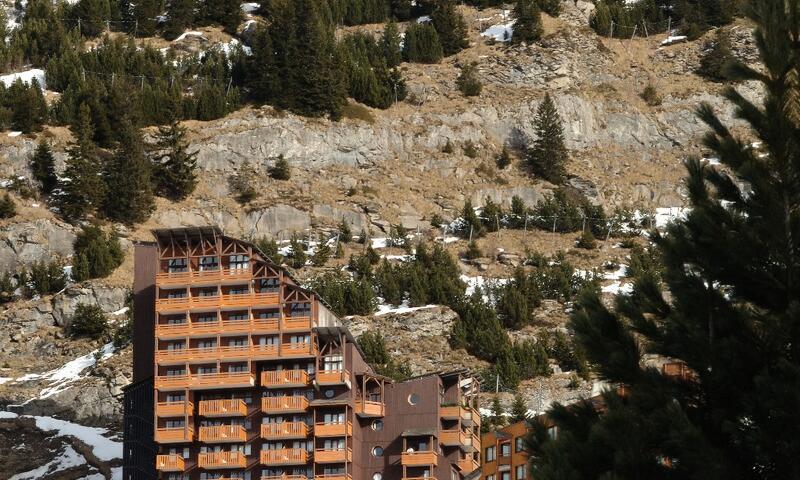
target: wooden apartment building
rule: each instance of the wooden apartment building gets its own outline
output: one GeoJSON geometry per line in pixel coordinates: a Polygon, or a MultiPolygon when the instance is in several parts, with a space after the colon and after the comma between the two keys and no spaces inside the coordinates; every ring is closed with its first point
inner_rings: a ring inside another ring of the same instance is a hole
{"type": "Polygon", "coordinates": [[[247,480],[404,480],[417,479],[460,480],[479,471],[480,419],[476,409],[479,383],[465,372],[431,374],[396,383],[373,372],[348,330],[315,293],[300,286],[285,269],[272,263],[251,243],[226,236],[216,226],[154,230],[155,242],[136,245],[134,277],[134,382],[125,391],[124,479],[158,478],[172,480],[242,479],[247,480]]]}

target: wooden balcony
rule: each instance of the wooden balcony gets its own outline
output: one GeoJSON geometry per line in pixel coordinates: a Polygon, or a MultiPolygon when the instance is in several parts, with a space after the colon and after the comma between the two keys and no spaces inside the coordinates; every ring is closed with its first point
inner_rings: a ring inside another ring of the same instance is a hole
{"type": "Polygon", "coordinates": [[[314,427],[314,433],[316,437],[339,437],[352,435],[352,422],[342,422],[340,423],[316,423],[314,427]]]}
{"type": "MultiPolygon", "coordinates": [[[[261,476],[259,480],[309,480],[305,475],[281,475],[279,476],[261,476]]],[[[319,476],[314,477],[319,479],[319,476]]]]}
{"type": "Polygon", "coordinates": [[[185,464],[182,456],[175,454],[170,454],[166,455],[157,455],[156,460],[156,469],[165,472],[183,472],[185,469],[185,464]]]}
{"type": "Polygon", "coordinates": [[[346,449],[335,449],[331,450],[323,449],[317,449],[314,453],[314,459],[315,463],[335,463],[352,462],[352,449],[348,448],[346,449]]]}
{"type": "Polygon", "coordinates": [[[308,409],[309,403],[307,398],[302,396],[281,396],[279,397],[262,397],[262,403],[261,407],[263,413],[271,414],[280,413],[298,413],[306,411],[308,409]]]}
{"type": "Polygon", "coordinates": [[[402,477],[401,480],[437,480],[436,477],[430,476],[426,477],[402,477]]]}
{"type": "Polygon", "coordinates": [[[260,453],[260,463],[264,465],[302,465],[308,463],[308,453],[305,449],[297,448],[283,448],[285,449],[267,450],[262,450],[260,453]]]}
{"type": "Polygon", "coordinates": [[[442,446],[465,446],[471,444],[471,437],[468,433],[458,429],[452,430],[442,430],[439,439],[442,446]]]}
{"type": "Polygon", "coordinates": [[[255,318],[247,320],[230,320],[206,322],[189,322],[174,324],[156,324],[156,334],[159,338],[163,339],[208,336],[222,334],[224,335],[254,333],[277,333],[279,330],[279,320],[276,318],[262,319],[255,318]]]}
{"type": "Polygon", "coordinates": [[[280,371],[265,371],[261,373],[261,385],[266,388],[286,388],[307,386],[309,383],[308,375],[305,370],[284,370],[280,371]]]}
{"type": "Polygon", "coordinates": [[[305,438],[308,436],[309,430],[308,426],[303,422],[285,422],[281,423],[277,423],[261,424],[261,437],[265,439],[275,440],[276,439],[286,439],[305,438]]]}
{"type": "Polygon", "coordinates": [[[245,455],[241,452],[236,451],[232,452],[224,452],[202,453],[198,454],[198,467],[205,469],[220,469],[245,468],[247,464],[247,460],[245,455]]]}
{"type": "Polygon", "coordinates": [[[441,418],[451,420],[460,420],[462,424],[468,426],[479,425],[480,421],[480,415],[472,410],[472,408],[455,405],[457,406],[444,406],[440,407],[440,412],[441,418]]]}
{"type": "Polygon", "coordinates": [[[318,352],[316,343],[312,341],[313,342],[301,343],[283,343],[281,346],[280,355],[283,357],[309,357],[316,356],[318,352]]]}
{"type": "Polygon", "coordinates": [[[432,451],[417,451],[415,452],[402,452],[401,459],[401,464],[405,466],[426,466],[437,465],[438,461],[438,456],[436,452],[432,451]]]}
{"type": "Polygon", "coordinates": [[[324,475],[315,475],[313,480],[352,480],[352,475],[348,474],[326,474],[328,475],[322,474],[324,475]]]}
{"type": "Polygon", "coordinates": [[[254,376],[248,372],[230,372],[224,373],[185,375],[165,376],[160,376],[156,377],[155,385],[157,389],[162,391],[179,390],[186,388],[197,390],[221,388],[245,388],[254,386],[254,376]]]}
{"type": "Polygon", "coordinates": [[[166,272],[156,274],[156,283],[160,286],[182,286],[206,284],[236,282],[249,281],[252,277],[252,272],[248,269],[218,269],[214,270],[192,271],[170,273],[166,272]]]}
{"type": "Polygon", "coordinates": [[[254,318],[252,321],[252,331],[255,333],[277,333],[279,330],[279,323],[280,323],[278,318],[254,318]]]}
{"type": "Polygon", "coordinates": [[[284,317],[281,322],[281,327],[284,332],[293,331],[310,331],[312,327],[311,317],[284,317]]]}
{"type": "Polygon", "coordinates": [[[194,407],[192,402],[179,401],[175,402],[158,402],[156,406],[156,415],[159,417],[184,417],[187,415],[192,416],[194,407]]]}
{"type": "Polygon", "coordinates": [[[246,403],[240,399],[220,399],[216,400],[204,400],[199,403],[199,415],[206,417],[230,417],[247,416],[248,410],[246,403]]]}
{"type": "Polygon", "coordinates": [[[350,374],[348,370],[321,370],[316,372],[316,383],[319,385],[333,385],[350,384],[350,374]]]}
{"type": "Polygon", "coordinates": [[[458,460],[457,466],[464,475],[468,474],[480,468],[480,464],[472,458],[463,458],[458,460]]]}
{"type": "Polygon", "coordinates": [[[206,310],[219,308],[223,309],[236,308],[245,308],[253,306],[275,306],[279,305],[279,295],[275,293],[251,293],[214,295],[200,296],[190,296],[170,298],[160,298],[156,299],[156,312],[160,313],[175,312],[183,312],[191,310],[206,310]]]}
{"type": "Polygon", "coordinates": [[[160,444],[181,443],[185,443],[192,442],[194,437],[194,432],[192,427],[178,427],[176,428],[157,428],[155,434],[155,442],[160,444]]]}
{"type": "Polygon", "coordinates": [[[199,434],[199,441],[206,443],[224,443],[237,442],[241,443],[247,441],[247,433],[243,426],[239,425],[221,425],[219,426],[210,426],[200,427],[199,434]]]}
{"type": "Polygon", "coordinates": [[[361,417],[381,417],[385,416],[385,404],[382,402],[369,401],[361,399],[355,401],[355,413],[361,417]]]}
{"type": "MultiPolygon", "coordinates": [[[[166,350],[158,350],[156,353],[156,361],[160,364],[204,363],[219,361],[228,361],[245,360],[254,356],[256,350],[255,346],[246,346],[221,346],[205,348],[193,348],[166,350]]],[[[275,349],[273,357],[277,357],[277,349],[275,349]]]]}

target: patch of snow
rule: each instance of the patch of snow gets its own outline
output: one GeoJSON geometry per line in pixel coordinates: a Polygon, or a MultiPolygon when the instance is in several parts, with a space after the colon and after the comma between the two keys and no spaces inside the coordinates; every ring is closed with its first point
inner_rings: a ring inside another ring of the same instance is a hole
{"type": "Polygon", "coordinates": [[[408,306],[408,302],[404,301],[401,305],[396,307],[394,306],[383,304],[378,305],[378,310],[374,314],[374,316],[379,316],[389,314],[399,314],[412,312],[424,309],[428,309],[438,307],[438,305],[428,305],[416,307],[412,307],[408,306]]]}
{"type": "Polygon", "coordinates": [[[252,2],[244,2],[241,6],[242,11],[246,13],[253,13],[257,11],[261,6],[260,3],[252,2]]]}
{"type": "Polygon", "coordinates": [[[716,166],[721,165],[719,158],[715,157],[709,157],[701,159],[701,163],[702,162],[710,166],[716,166]]]}
{"type": "Polygon", "coordinates": [[[607,280],[619,280],[625,277],[627,272],[627,265],[619,265],[618,269],[612,272],[608,272],[603,275],[603,278],[607,280]]]}
{"type": "Polygon", "coordinates": [[[173,42],[177,42],[183,40],[188,36],[195,36],[204,37],[203,33],[198,31],[189,31],[182,33],[180,36],[173,40],[173,42]]]}
{"type": "Polygon", "coordinates": [[[661,46],[666,46],[687,41],[687,36],[680,35],[676,36],[671,35],[661,42],[661,46]]]}
{"type": "Polygon", "coordinates": [[[491,38],[495,40],[495,41],[504,42],[510,41],[513,35],[513,26],[517,20],[514,20],[508,23],[493,25],[482,32],[480,36],[491,38]]]}
{"type": "Polygon", "coordinates": [[[682,207],[660,207],[656,209],[655,220],[655,226],[658,228],[665,228],[670,223],[676,220],[685,218],[689,210],[688,208],[682,207]]]}
{"type": "Polygon", "coordinates": [[[0,385],[1,385],[10,381],[14,379],[13,378],[7,377],[0,377],[0,385]]]}
{"type": "Polygon", "coordinates": [[[384,237],[380,237],[382,238],[372,238],[371,241],[371,247],[374,249],[387,248],[388,246],[388,239],[384,237]]]}
{"type": "Polygon", "coordinates": [[[113,343],[109,343],[98,349],[93,351],[81,357],[75,359],[54,370],[40,374],[27,374],[16,379],[17,383],[42,380],[49,381],[49,386],[41,390],[38,396],[39,399],[47,398],[64,390],[73,382],[82,378],[82,372],[87,369],[94,366],[98,360],[102,361],[112,356],[115,350],[113,343]]]}
{"type": "Polygon", "coordinates": [[[56,473],[78,466],[83,465],[87,462],[84,457],[76,452],[71,446],[67,445],[61,455],[44,465],[32,470],[14,475],[8,480],[37,480],[43,478],[49,478],[56,473]]]}
{"type": "Polygon", "coordinates": [[[18,414],[12,412],[6,411],[0,411],[0,419],[9,419],[18,418],[18,414]]]}
{"type": "Polygon", "coordinates": [[[36,423],[37,428],[46,431],[57,431],[59,436],[72,436],[82,441],[91,447],[95,456],[102,461],[110,461],[114,459],[122,458],[123,454],[122,446],[122,442],[118,442],[106,437],[108,430],[101,428],[83,426],[78,424],[50,417],[42,416],[32,416],[36,423]]]}
{"type": "Polygon", "coordinates": [[[117,316],[125,314],[131,309],[127,306],[111,313],[110,315],[117,316]]]}
{"type": "Polygon", "coordinates": [[[4,83],[6,87],[11,86],[18,78],[24,83],[30,84],[34,78],[38,81],[39,85],[42,89],[46,89],[45,76],[45,72],[41,69],[30,69],[25,71],[8,74],[0,76],[0,82],[4,83]]]}
{"type": "Polygon", "coordinates": [[[8,137],[17,137],[21,135],[23,133],[20,131],[12,131],[7,134],[8,137]]]}
{"type": "Polygon", "coordinates": [[[616,295],[623,294],[629,294],[633,292],[633,283],[625,283],[615,282],[607,286],[602,287],[601,290],[603,293],[607,293],[616,295]]]}
{"type": "MultiPolygon", "coordinates": [[[[465,292],[465,295],[470,296],[475,292],[478,287],[483,289],[487,287],[500,286],[508,283],[510,279],[506,278],[486,278],[482,276],[471,277],[463,274],[458,278],[467,284],[465,292]]],[[[484,300],[488,302],[489,300],[488,296],[484,294],[484,300]]]]}
{"type": "Polygon", "coordinates": [[[408,261],[412,258],[412,255],[381,255],[381,259],[382,258],[389,260],[408,261]]]}
{"type": "Polygon", "coordinates": [[[425,23],[429,23],[432,21],[430,16],[426,15],[420,17],[415,21],[419,24],[425,23]]]}

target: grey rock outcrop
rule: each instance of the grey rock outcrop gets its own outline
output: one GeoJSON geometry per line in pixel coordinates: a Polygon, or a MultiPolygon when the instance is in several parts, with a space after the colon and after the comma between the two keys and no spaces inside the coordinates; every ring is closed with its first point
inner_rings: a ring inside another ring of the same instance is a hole
{"type": "Polygon", "coordinates": [[[0,271],[12,270],[22,265],[28,265],[34,262],[49,259],[55,256],[67,257],[72,255],[75,237],[74,228],[60,221],[44,219],[11,223],[0,232],[0,271]]]}

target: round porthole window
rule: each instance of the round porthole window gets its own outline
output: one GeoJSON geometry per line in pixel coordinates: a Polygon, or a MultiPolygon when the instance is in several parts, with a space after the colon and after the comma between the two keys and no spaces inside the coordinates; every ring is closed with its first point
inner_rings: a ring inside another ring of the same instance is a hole
{"type": "Polygon", "coordinates": [[[325,389],[324,396],[329,399],[333,397],[335,393],[334,390],[330,389],[326,390],[325,389]]]}
{"type": "Polygon", "coordinates": [[[372,455],[376,457],[382,457],[383,455],[383,448],[379,446],[375,446],[372,450],[372,455]]]}
{"type": "Polygon", "coordinates": [[[372,422],[371,427],[374,431],[378,431],[382,430],[383,426],[383,421],[381,420],[377,420],[377,419],[372,422]]]}
{"type": "Polygon", "coordinates": [[[408,398],[408,403],[411,405],[416,405],[418,404],[420,400],[420,396],[416,393],[412,393],[408,398]]]}
{"type": "Polygon", "coordinates": [[[377,472],[373,474],[372,479],[373,480],[382,480],[382,474],[378,472],[377,472]]]}

